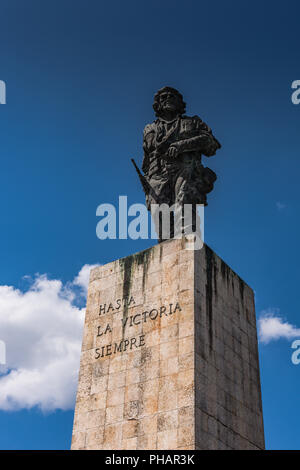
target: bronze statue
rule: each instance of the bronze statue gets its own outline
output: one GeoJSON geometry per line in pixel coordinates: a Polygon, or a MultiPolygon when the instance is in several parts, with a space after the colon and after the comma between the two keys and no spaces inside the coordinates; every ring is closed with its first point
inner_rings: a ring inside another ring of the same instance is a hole
{"type": "Polygon", "coordinates": [[[191,117],[184,115],[186,105],[181,94],[175,89],[170,87],[164,87],[155,94],[153,108],[158,118],[152,123],[145,126],[143,140],[144,157],[142,167],[145,177],[140,176],[146,196],[146,203],[149,210],[151,209],[151,204],[159,204],[166,203],[170,206],[177,203],[181,208],[185,204],[202,204],[207,205],[207,193],[211,192],[217,176],[212,170],[203,166],[201,162],[201,155],[209,157],[214,155],[221,145],[213,135],[211,129],[197,116],[191,117]]]}

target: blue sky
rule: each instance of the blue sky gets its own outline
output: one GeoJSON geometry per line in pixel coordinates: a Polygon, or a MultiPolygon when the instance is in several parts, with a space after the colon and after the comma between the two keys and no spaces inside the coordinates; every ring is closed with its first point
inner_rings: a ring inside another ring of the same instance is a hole
{"type": "MultiPolygon", "coordinates": [[[[1,244],[0,287],[11,286],[0,290],[8,303],[0,302],[0,327],[15,309],[20,313],[13,331],[14,345],[9,344],[7,356],[16,369],[28,335],[23,299],[36,303],[43,301],[45,315],[52,315],[47,298],[56,303],[63,293],[65,302],[58,307],[67,309],[75,325],[84,303],[84,284],[78,274],[84,265],[107,262],[148,247],[153,241],[112,240],[100,241],[95,234],[97,205],[106,202],[117,204],[119,195],[127,195],[129,204],[145,201],[130,160],[133,155],[140,164],[142,159],[142,133],[144,125],[153,120],[152,101],[154,92],[163,85],[175,86],[184,94],[188,114],[197,114],[211,126],[223,148],[207,163],[219,176],[205,213],[205,241],[255,290],[257,315],[266,310],[300,328],[298,284],[300,256],[298,248],[299,232],[299,131],[300,107],[291,103],[291,83],[300,78],[299,43],[299,3],[292,0],[285,2],[192,1],[112,2],[65,0],[37,1],[1,0],[0,58],[0,78],[7,84],[7,105],[0,105],[1,141],[1,244]]],[[[266,442],[268,449],[300,449],[300,438],[298,433],[300,368],[291,363],[291,337],[260,343],[261,372],[266,442]]],[[[57,397],[57,401],[44,407],[43,411],[36,405],[40,399],[37,392],[36,404],[23,396],[17,410],[3,404],[0,413],[0,449],[64,449],[70,446],[73,412],[68,406],[71,398],[57,397]]],[[[71,331],[64,325],[70,351],[80,343],[79,326],[71,331]],[[73,345],[72,333],[77,337],[73,345]]],[[[34,368],[32,356],[26,366],[34,368]]],[[[0,336],[9,332],[5,325],[0,336]]],[[[30,310],[28,314],[34,324],[34,316],[30,310]]]]}

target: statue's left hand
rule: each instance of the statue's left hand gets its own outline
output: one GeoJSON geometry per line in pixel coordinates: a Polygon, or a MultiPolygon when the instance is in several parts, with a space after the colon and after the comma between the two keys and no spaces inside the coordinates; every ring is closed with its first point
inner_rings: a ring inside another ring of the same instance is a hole
{"type": "Polygon", "coordinates": [[[176,158],[178,154],[178,149],[174,146],[170,146],[167,152],[167,156],[172,158],[176,158]]]}

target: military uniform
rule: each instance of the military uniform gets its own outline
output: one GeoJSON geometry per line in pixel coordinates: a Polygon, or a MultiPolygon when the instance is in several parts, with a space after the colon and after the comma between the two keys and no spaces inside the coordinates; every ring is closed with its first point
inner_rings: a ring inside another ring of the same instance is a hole
{"type": "Polygon", "coordinates": [[[159,117],[152,123],[147,125],[144,130],[143,142],[144,156],[142,169],[152,189],[151,193],[146,194],[146,202],[149,210],[152,203],[160,204],[165,203],[171,205],[177,203],[181,205],[186,204],[206,204],[206,194],[212,190],[216,176],[214,172],[208,168],[204,168],[201,162],[201,155],[212,156],[220,146],[219,142],[214,137],[209,127],[197,116],[190,117],[186,116],[177,116],[173,121],[169,122],[159,117]],[[167,152],[170,147],[177,147],[178,153],[175,158],[167,156],[167,152]]]}

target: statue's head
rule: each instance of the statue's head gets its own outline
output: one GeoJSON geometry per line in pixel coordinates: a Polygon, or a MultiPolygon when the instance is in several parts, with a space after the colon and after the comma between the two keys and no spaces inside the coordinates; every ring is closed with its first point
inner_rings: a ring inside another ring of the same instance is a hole
{"type": "Polygon", "coordinates": [[[181,94],[175,89],[171,87],[164,87],[159,90],[155,93],[154,99],[153,108],[157,117],[163,116],[164,114],[169,113],[167,114],[181,115],[185,113],[186,105],[181,94]]]}

